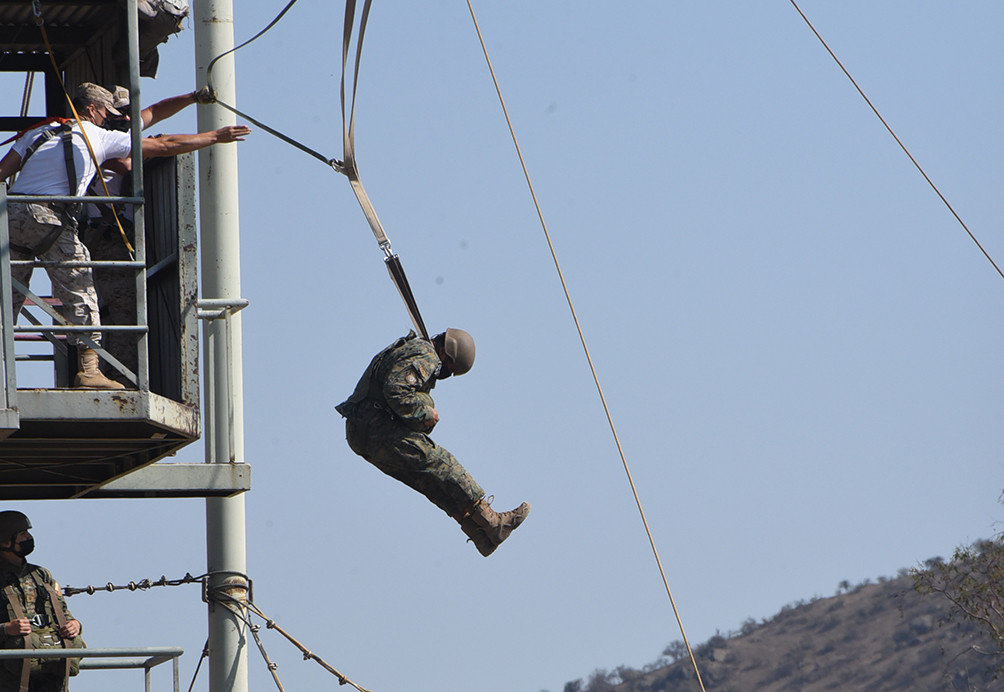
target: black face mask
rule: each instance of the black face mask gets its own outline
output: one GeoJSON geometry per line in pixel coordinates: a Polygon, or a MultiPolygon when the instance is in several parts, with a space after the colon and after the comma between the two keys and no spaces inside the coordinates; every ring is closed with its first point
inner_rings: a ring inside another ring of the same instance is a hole
{"type": "Polygon", "coordinates": [[[106,117],[101,126],[106,129],[125,132],[130,130],[130,121],[123,117],[106,117]]]}
{"type": "Polygon", "coordinates": [[[35,545],[34,538],[29,538],[15,544],[12,550],[13,553],[19,557],[25,557],[33,552],[35,545]]]}

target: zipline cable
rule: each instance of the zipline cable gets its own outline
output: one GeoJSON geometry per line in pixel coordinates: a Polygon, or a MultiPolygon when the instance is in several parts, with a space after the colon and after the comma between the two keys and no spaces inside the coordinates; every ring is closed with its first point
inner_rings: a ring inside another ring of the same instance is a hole
{"type": "Polygon", "coordinates": [[[891,127],[843,64],[794,0],[789,0],[792,5],[861,96],[883,125],[947,208],[1001,277],[1004,278],[1004,272],[993,259],[966,224],[891,127]]]}
{"type": "Polygon", "coordinates": [[[666,591],[701,690],[705,690],[698,666],[685,632],[680,614],[671,591],[663,566],[623,449],[616,431],[610,410],[607,403],[566,283],[523,156],[497,79],[471,1],[466,0],[500,103],[507,124],[547,243],[587,360],[611,431],[647,535],[666,591]]]}

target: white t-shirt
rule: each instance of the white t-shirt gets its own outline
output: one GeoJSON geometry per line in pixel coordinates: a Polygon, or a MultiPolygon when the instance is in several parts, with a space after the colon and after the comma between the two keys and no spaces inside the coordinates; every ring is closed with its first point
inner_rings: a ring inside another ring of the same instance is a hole
{"type": "MultiPolygon", "coordinates": [[[[68,190],[66,166],[61,135],[53,137],[39,147],[23,166],[14,184],[10,190],[10,194],[55,195],[68,195],[83,196],[96,172],[96,168],[78,125],[74,124],[72,131],[72,142],[74,150],[74,164],[77,176],[77,188],[72,194],[68,190]]],[[[131,137],[129,133],[104,129],[84,120],[83,125],[98,161],[103,163],[107,160],[129,156],[131,150],[131,137]]],[[[29,131],[15,142],[12,149],[22,157],[33,142],[49,125],[29,131]]]]}

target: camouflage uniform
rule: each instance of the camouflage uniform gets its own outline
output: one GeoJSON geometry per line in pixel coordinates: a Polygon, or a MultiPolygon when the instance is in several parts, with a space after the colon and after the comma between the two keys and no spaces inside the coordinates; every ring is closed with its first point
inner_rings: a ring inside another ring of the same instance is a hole
{"type": "Polygon", "coordinates": [[[376,355],[358,383],[352,396],[335,409],[346,418],[346,438],[351,449],[385,473],[418,491],[452,517],[457,518],[469,511],[484,495],[484,491],[450,452],[433,442],[425,432],[431,430],[434,405],[430,392],[435,385],[441,362],[432,343],[418,337],[413,330],[376,355]]]}
{"type": "MultiPolygon", "coordinates": [[[[32,623],[33,630],[52,631],[57,625],[52,607],[60,607],[68,620],[74,619],[67,607],[64,599],[60,595],[58,604],[52,604],[42,584],[47,583],[55,586],[56,582],[47,569],[25,562],[20,568],[0,559],[0,649],[24,648],[25,638],[19,635],[8,635],[2,628],[3,624],[16,618],[3,589],[10,585],[22,596],[25,614],[32,623]]],[[[53,663],[51,672],[33,673],[30,678],[29,692],[59,692],[63,686],[65,674],[63,659],[50,659],[53,663]]],[[[22,659],[7,659],[0,666],[0,692],[18,692],[22,667],[22,659]]]]}
{"type": "MultiPolygon", "coordinates": [[[[37,256],[42,261],[90,261],[90,253],[76,236],[76,222],[70,219],[60,203],[11,203],[9,207],[10,253],[11,260],[32,260],[37,256]],[[51,241],[51,246],[44,246],[51,241]]],[[[90,268],[70,268],[55,266],[45,268],[52,284],[53,296],[62,302],[61,314],[72,324],[85,325],[100,325],[98,303],[90,268]]],[[[11,267],[12,278],[27,286],[32,273],[32,266],[11,267]]],[[[25,299],[24,295],[15,290],[13,294],[14,316],[19,313],[25,299]]],[[[101,340],[100,331],[88,335],[97,343],[101,340]]],[[[66,339],[72,344],[80,342],[71,332],[66,339]]]]}
{"type": "MultiPolygon", "coordinates": [[[[93,272],[94,284],[97,292],[101,323],[107,325],[135,325],[137,321],[136,294],[136,279],[134,270],[111,268],[96,268],[93,272]]],[[[116,224],[103,217],[92,217],[81,233],[82,238],[92,257],[98,260],[111,260],[128,261],[132,260],[116,224]]],[[[104,348],[133,372],[138,370],[137,333],[112,331],[104,336],[104,348]]],[[[132,223],[120,213],[120,220],[130,242],[135,243],[132,223]]],[[[110,376],[119,374],[115,370],[110,376]]]]}

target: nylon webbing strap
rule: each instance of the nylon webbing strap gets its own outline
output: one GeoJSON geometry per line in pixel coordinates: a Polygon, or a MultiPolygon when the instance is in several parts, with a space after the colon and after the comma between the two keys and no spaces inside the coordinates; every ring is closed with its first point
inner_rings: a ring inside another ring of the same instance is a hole
{"type": "Polygon", "coordinates": [[[346,119],[345,79],[349,48],[352,37],[356,0],[347,0],[343,36],[342,65],[340,99],[343,128],[343,172],[349,179],[353,191],[377,241],[389,256],[390,242],[360,180],[354,152],[354,114],[362,47],[371,4],[371,0],[365,0],[361,16],[359,36],[356,47],[352,84],[352,98],[348,121],[346,119]]]}
{"type": "Polygon", "coordinates": [[[400,261],[399,257],[395,254],[385,260],[388,271],[402,298],[408,307],[410,314],[418,332],[428,341],[429,336],[419,311],[414,297],[400,261]]]}
{"type": "MultiPolygon", "coordinates": [[[[67,620],[59,599],[59,594],[51,584],[45,582],[40,585],[44,588],[48,595],[53,613],[58,625],[59,629],[64,629],[67,625],[67,620]]],[[[63,688],[64,692],[68,689],[68,678],[70,677],[71,661],[69,657],[64,659],[64,669],[63,688]]],[[[64,649],[69,648],[65,639],[60,633],[60,641],[64,649]]],[[[38,582],[32,573],[32,580],[39,586],[38,582]]]]}
{"type": "MultiPolygon", "coordinates": [[[[28,619],[20,596],[11,584],[4,588],[4,593],[16,619],[28,619]]],[[[20,681],[19,692],[27,692],[28,690],[30,675],[30,659],[23,659],[20,681]]],[[[29,637],[25,637],[24,648],[29,648],[29,637]]]]}
{"type": "Polygon", "coordinates": [[[353,68],[350,110],[346,120],[346,90],[345,85],[349,51],[353,30],[356,4],[355,0],[347,0],[343,33],[342,68],[340,88],[340,101],[343,129],[343,160],[340,170],[347,178],[374,236],[384,253],[388,271],[405,304],[416,330],[428,341],[429,336],[399,258],[392,250],[391,244],[359,177],[354,150],[354,115],[362,48],[372,0],[364,0],[353,68]]]}
{"type": "MultiPolygon", "coordinates": [[[[66,124],[61,123],[45,130],[36,137],[26,150],[21,162],[22,169],[31,156],[46,142],[63,131],[68,127],[66,124]]],[[[71,185],[71,191],[76,187],[71,185]]]]}

